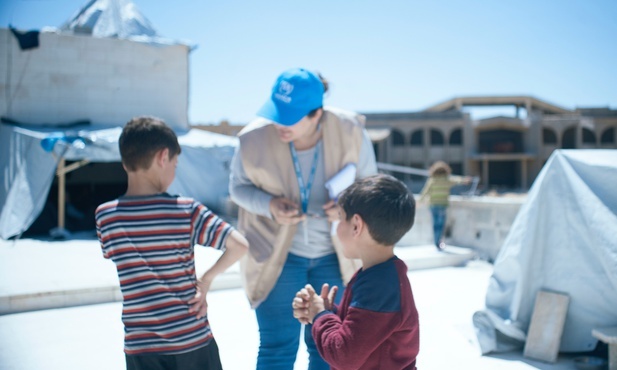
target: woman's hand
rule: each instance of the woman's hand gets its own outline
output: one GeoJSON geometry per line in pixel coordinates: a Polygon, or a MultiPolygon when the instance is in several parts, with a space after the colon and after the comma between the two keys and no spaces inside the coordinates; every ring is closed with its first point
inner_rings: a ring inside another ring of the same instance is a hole
{"type": "Polygon", "coordinates": [[[338,221],[340,220],[339,213],[339,207],[337,203],[332,200],[322,206],[323,209],[329,222],[333,222],[338,221]]]}
{"type": "Polygon", "coordinates": [[[270,212],[272,216],[275,221],[282,225],[294,225],[304,220],[306,216],[302,214],[299,210],[298,205],[294,202],[286,198],[280,197],[274,197],[270,202],[270,212]]]}

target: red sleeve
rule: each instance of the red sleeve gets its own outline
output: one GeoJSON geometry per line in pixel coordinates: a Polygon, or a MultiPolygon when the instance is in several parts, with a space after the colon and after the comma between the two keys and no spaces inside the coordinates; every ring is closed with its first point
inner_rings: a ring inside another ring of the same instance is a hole
{"type": "Polygon", "coordinates": [[[391,334],[399,326],[401,319],[400,312],[377,312],[359,308],[350,307],[344,320],[333,314],[326,314],[318,317],[313,325],[312,333],[319,352],[326,362],[334,367],[349,368],[359,368],[365,363],[367,359],[391,334]]]}

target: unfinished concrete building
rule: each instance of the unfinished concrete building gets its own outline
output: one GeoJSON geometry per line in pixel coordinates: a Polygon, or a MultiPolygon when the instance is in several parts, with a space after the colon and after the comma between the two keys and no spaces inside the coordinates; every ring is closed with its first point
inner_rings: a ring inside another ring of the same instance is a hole
{"type": "Polygon", "coordinates": [[[458,97],[433,106],[423,111],[404,113],[366,113],[368,129],[373,141],[378,162],[382,162],[427,169],[434,161],[441,160],[448,162],[456,174],[480,176],[483,189],[495,188],[524,189],[529,187],[552,152],[557,148],[572,149],[617,148],[617,110],[608,108],[581,108],[569,110],[530,96],[487,96],[483,97],[458,97]],[[515,107],[513,117],[499,116],[474,120],[465,109],[471,107],[515,107]]]}

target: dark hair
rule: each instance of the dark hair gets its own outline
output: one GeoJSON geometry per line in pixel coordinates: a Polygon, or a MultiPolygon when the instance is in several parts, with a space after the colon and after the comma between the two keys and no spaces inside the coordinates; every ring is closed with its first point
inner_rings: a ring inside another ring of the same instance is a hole
{"type": "MultiPolygon", "coordinates": [[[[316,73],[322,83],[324,87],[324,94],[328,91],[329,87],[329,82],[321,75],[322,74],[318,72],[316,73]]],[[[317,111],[323,108],[324,107],[319,107],[310,111],[307,115],[310,118],[314,117],[316,115],[317,111]]]]}
{"type": "Polygon", "coordinates": [[[451,173],[451,169],[449,165],[443,161],[436,161],[429,169],[429,175],[432,176],[449,176],[451,173]]]}
{"type": "Polygon", "coordinates": [[[338,203],[343,209],[346,215],[346,221],[350,220],[354,214],[359,215],[366,224],[370,235],[377,243],[387,246],[394,246],[413,226],[415,215],[415,200],[403,182],[389,175],[379,174],[358,180],[345,190],[339,198],[338,203]]]}
{"type": "Polygon", "coordinates": [[[173,159],[173,156],[180,154],[181,150],[177,137],[173,130],[166,125],[163,120],[154,117],[144,116],[140,116],[132,119],[125,125],[119,139],[119,146],[122,162],[128,171],[135,171],[139,169],[147,169],[151,166],[153,158],[157,152],[163,149],[169,149],[169,157],[173,159]]]}

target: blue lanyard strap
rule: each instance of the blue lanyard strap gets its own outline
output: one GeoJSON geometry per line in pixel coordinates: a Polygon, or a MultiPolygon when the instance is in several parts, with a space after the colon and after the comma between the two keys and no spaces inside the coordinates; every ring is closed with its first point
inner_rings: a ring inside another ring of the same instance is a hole
{"type": "Polygon", "coordinates": [[[321,139],[315,147],[315,151],[310,173],[309,178],[305,186],[301,171],[296,149],[292,142],[289,143],[290,148],[295,171],[298,182],[300,192],[301,204],[303,213],[307,213],[310,194],[311,189],[316,171],[317,163],[321,146],[321,139]]]}

